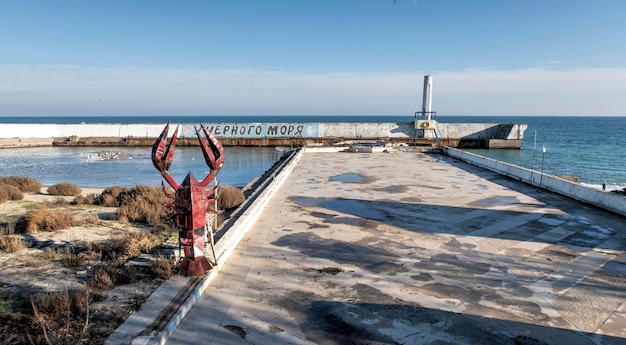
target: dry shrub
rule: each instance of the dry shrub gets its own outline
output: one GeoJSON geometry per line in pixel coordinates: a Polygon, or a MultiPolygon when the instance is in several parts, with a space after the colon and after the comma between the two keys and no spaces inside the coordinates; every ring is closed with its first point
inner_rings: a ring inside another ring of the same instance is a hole
{"type": "Polygon", "coordinates": [[[101,220],[100,219],[97,215],[91,214],[82,218],[79,223],[82,224],[92,224],[97,223],[101,220]]]}
{"type": "Polygon", "coordinates": [[[0,238],[0,250],[4,251],[6,253],[13,253],[21,250],[25,248],[25,245],[21,237],[15,236],[3,236],[1,237],[0,238]]]}
{"type": "Polygon", "coordinates": [[[4,184],[0,184],[0,203],[7,201],[22,200],[24,197],[23,192],[17,187],[12,185],[4,184]]]}
{"type": "Polygon", "coordinates": [[[121,205],[120,194],[124,193],[130,190],[129,188],[117,186],[107,187],[96,199],[94,203],[106,207],[118,207],[121,205]]]}
{"type": "Polygon", "coordinates": [[[140,268],[136,266],[120,266],[113,272],[115,275],[115,283],[118,285],[132,284],[140,281],[142,276],[140,268]]]}
{"type": "Polygon", "coordinates": [[[70,204],[70,202],[66,199],[63,197],[58,196],[53,200],[51,204],[55,206],[66,206],[70,204]]]}
{"type": "Polygon", "coordinates": [[[40,254],[42,259],[53,261],[51,260],[58,260],[62,259],[64,255],[64,251],[62,248],[58,247],[47,247],[43,248],[42,253],[40,254]]]}
{"type": "Polygon", "coordinates": [[[246,199],[243,191],[239,188],[232,186],[224,185],[226,186],[218,186],[218,196],[217,200],[219,209],[228,210],[234,209],[243,203],[246,199]]]}
{"type": "Polygon", "coordinates": [[[85,256],[79,254],[82,254],[80,253],[75,253],[68,247],[66,247],[65,252],[64,254],[61,262],[64,267],[69,268],[75,268],[80,266],[84,263],[85,259],[85,256]]]}
{"type": "Polygon", "coordinates": [[[174,260],[161,256],[155,260],[154,264],[151,269],[152,273],[156,278],[166,280],[170,278],[173,274],[175,265],[174,260]]]}
{"type": "Polygon", "coordinates": [[[98,195],[94,193],[89,193],[91,194],[83,195],[77,195],[73,200],[71,203],[77,205],[92,205],[96,204],[96,201],[98,197],[98,195]]]}
{"type": "Polygon", "coordinates": [[[31,303],[34,315],[35,324],[30,327],[39,327],[42,333],[38,334],[31,334],[36,339],[31,339],[31,343],[44,343],[53,344],[78,343],[82,340],[87,337],[86,333],[88,324],[88,306],[90,302],[90,297],[86,288],[79,288],[70,290],[42,293],[35,296],[31,296],[31,303]]]}
{"type": "Polygon", "coordinates": [[[4,222],[0,222],[0,235],[12,235],[19,232],[18,229],[18,222],[16,221],[11,220],[4,222]]]}
{"type": "Polygon", "coordinates": [[[129,258],[136,257],[143,253],[149,253],[155,246],[159,245],[156,236],[149,232],[130,232],[123,236],[114,238],[110,242],[110,256],[113,257],[129,258]]]}
{"type": "Polygon", "coordinates": [[[22,192],[27,193],[38,193],[41,189],[43,187],[41,183],[35,179],[28,177],[12,176],[7,177],[0,177],[0,184],[6,184],[18,187],[22,192]]]}
{"type": "Polygon", "coordinates": [[[118,199],[120,200],[116,215],[118,220],[136,222],[143,222],[153,226],[161,225],[169,219],[167,208],[162,204],[173,201],[166,196],[161,188],[144,186],[138,186],[134,188],[120,193],[118,199]]]}
{"type": "Polygon", "coordinates": [[[115,277],[105,268],[100,267],[96,270],[93,276],[89,282],[89,286],[94,289],[99,290],[108,290],[112,289],[115,285],[115,277]]]}
{"type": "Polygon", "coordinates": [[[53,210],[45,208],[29,210],[24,216],[24,231],[27,233],[35,233],[41,231],[46,231],[50,232],[71,227],[77,224],[73,215],[73,214],[67,211],[59,210],[53,210]]]}
{"type": "Polygon", "coordinates": [[[75,196],[80,195],[82,191],[77,185],[69,183],[60,183],[52,186],[48,188],[48,193],[52,195],[61,196],[75,196]]]}

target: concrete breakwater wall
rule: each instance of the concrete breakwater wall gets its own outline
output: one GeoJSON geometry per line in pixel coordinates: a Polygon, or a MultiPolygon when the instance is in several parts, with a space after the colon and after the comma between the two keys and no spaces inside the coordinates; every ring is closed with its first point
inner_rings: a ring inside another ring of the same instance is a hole
{"type": "Polygon", "coordinates": [[[471,153],[448,147],[443,147],[443,154],[495,172],[566,196],[576,200],[602,208],[621,215],[626,216],[626,197],[613,193],[598,190],[551,175],[545,174],[538,171],[525,168],[471,153]]]}
{"type": "MultiPolygon", "coordinates": [[[[285,146],[330,145],[337,142],[374,140],[398,143],[432,144],[439,140],[441,144],[453,147],[498,148],[519,148],[527,124],[469,123],[437,123],[434,130],[416,129],[413,121],[405,123],[203,123],[225,146],[285,146]]],[[[0,124],[0,147],[39,146],[49,145],[64,146],[138,146],[151,145],[164,128],[164,124],[107,124],[101,123],[91,124],[0,124]]],[[[197,145],[194,127],[199,124],[181,123],[179,131],[179,145],[197,145]]]]}

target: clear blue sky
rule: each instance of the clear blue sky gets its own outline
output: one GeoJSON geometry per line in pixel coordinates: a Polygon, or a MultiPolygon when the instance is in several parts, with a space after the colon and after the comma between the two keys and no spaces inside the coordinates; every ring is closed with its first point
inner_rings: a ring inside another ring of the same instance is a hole
{"type": "Polygon", "coordinates": [[[336,0],[128,1],[62,1],[0,0],[0,115],[291,115],[319,114],[324,115],[404,115],[420,110],[423,76],[430,73],[434,78],[433,110],[446,115],[626,115],[626,0],[528,0],[522,1],[482,0],[336,0]]]}

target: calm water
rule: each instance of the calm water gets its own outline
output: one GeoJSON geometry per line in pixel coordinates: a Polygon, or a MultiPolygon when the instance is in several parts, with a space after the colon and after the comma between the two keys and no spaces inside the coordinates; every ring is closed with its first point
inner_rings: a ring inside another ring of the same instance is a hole
{"type": "MultiPolygon", "coordinates": [[[[535,116],[519,117],[479,116],[439,116],[438,121],[448,122],[527,123],[528,127],[520,150],[469,150],[475,153],[540,171],[555,175],[576,175],[583,183],[599,187],[604,181],[612,188],[626,188],[626,117],[541,117],[535,116]]],[[[114,148],[113,151],[122,151],[128,154],[130,159],[119,161],[89,161],[89,152],[100,151],[100,148],[64,148],[0,149],[0,176],[17,175],[34,177],[46,185],[69,181],[81,186],[104,187],[113,185],[134,186],[138,184],[159,185],[163,180],[150,161],[150,147],[138,148],[114,148]]],[[[5,123],[164,123],[170,120],[175,123],[222,122],[409,122],[413,120],[412,116],[213,116],[201,117],[191,116],[157,117],[0,117],[0,126],[5,123]]],[[[259,176],[275,162],[281,153],[273,148],[227,147],[226,152],[226,162],[218,177],[221,184],[243,186],[255,177],[259,176]]],[[[198,178],[204,177],[207,171],[200,149],[196,147],[179,147],[171,171],[180,182],[189,170],[198,178]]]]}
{"type": "MultiPolygon", "coordinates": [[[[47,186],[62,182],[73,183],[82,187],[101,187],[118,186],[133,187],[140,184],[157,186],[164,180],[152,164],[150,147],[112,148],[43,147],[38,148],[0,149],[0,159],[3,163],[0,167],[0,176],[18,175],[32,177],[47,186]],[[96,160],[100,151],[123,152],[129,158],[121,160],[96,160]]],[[[271,147],[256,147],[252,148],[234,147],[225,147],[225,163],[216,179],[222,185],[230,185],[242,187],[255,178],[260,176],[280,158],[281,152],[271,147]]],[[[198,180],[203,179],[209,171],[201,151],[200,147],[176,147],[174,161],[169,171],[180,184],[190,170],[198,180]]]]}

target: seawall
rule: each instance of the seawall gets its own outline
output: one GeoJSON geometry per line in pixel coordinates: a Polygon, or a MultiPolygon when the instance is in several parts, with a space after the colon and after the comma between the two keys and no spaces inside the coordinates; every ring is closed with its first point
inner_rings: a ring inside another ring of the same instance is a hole
{"type": "Polygon", "coordinates": [[[598,190],[573,182],[558,177],[489,158],[464,151],[448,147],[443,147],[443,154],[512,178],[526,183],[558,193],[579,201],[602,208],[626,217],[626,197],[613,193],[598,190]]]}
{"type": "MultiPolygon", "coordinates": [[[[405,123],[202,123],[226,146],[325,146],[339,143],[371,141],[425,145],[432,145],[438,142],[442,145],[461,148],[520,148],[527,124],[469,123],[436,123],[436,127],[429,129],[416,128],[414,121],[405,123]]],[[[100,123],[90,124],[0,124],[0,147],[57,146],[150,146],[164,128],[164,124],[108,124],[100,123]]],[[[199,145],[194,130],[195,123],[180,123],[178,146],[199,145]]]]}

